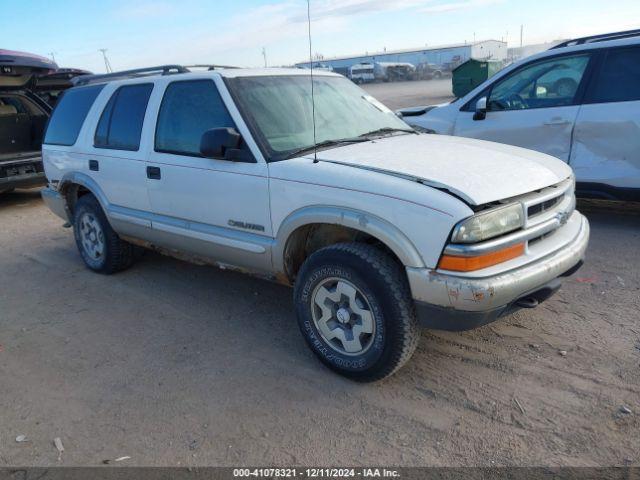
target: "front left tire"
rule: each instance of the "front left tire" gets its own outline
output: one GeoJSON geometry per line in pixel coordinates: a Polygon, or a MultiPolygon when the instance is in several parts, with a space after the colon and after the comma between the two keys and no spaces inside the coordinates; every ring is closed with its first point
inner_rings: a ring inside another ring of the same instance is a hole
{"type": "Polygon", "coordinates": [[[419,339],[419,334],[413,301],[403,267],[385,252],[371,245],[360,243],[344,243],[329,246],[315,252],[306,260],[299,272],[294,289],[294,298],[299,327],[309,347],[324,364],[338,373],[356,381],[365,382],[377,381],[393,374],[407,362],[414,352],[419,339]]]}

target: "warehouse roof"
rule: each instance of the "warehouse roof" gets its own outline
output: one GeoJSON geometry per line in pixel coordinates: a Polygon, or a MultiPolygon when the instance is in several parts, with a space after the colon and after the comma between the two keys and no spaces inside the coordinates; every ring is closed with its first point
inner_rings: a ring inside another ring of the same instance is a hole
{"type": "MultiPolygon", "coordinates": [[[[478,41],[434,46],[428,46],[404,49],[369,52],[358,54],[330,57],[319,59],[314,59],[312,63],[321,63],[325,61],[346,60],[355,58],[379,56],[380,55],[388,55],[412,53],[426,51],[443,50],[477,45],[489,42],[498,42],[506,44],[504,41],[491,39],[478,41]]],[[[297,65],[310,63],[308,59],[297,63],[297,65]]]]}

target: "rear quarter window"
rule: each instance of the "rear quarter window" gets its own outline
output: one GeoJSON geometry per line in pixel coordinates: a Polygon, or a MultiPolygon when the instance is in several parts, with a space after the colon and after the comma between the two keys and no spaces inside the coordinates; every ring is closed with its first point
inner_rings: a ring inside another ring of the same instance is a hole
{"type": "Polygon", "coordinates": [[[75,143],[83,123],[91,107],[104,85],[95,85],[91,86],[74,88],[66,91],[56,106],[49,121],[43,144],[70,146],[75,143]]]}
{"type": "Polygon", "coordinates": [[[94,146],[98,148],[105,148],[136,151],[139,149],[141,134],[148,101],[153,88],[153,84],[137,84],[120,87],[116,90],[107,104],[102,114],[97,127],[94,140],[94,146]]]}

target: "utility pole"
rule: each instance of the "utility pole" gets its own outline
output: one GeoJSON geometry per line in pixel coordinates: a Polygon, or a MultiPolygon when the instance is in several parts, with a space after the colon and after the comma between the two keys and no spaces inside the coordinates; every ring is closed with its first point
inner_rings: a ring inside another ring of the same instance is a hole
{"type": "Polygon", "coordinates": [[[262,49],[262,53],[264,60],[264,67],[267,68],[267,59],[266,50],[264,46],[262,49]]]}
{"type": "Polygon", "coordinates": [[[99,49],[98,51],[102,52],[103,57],[105,65],[105,68],[107,73],[111,73],[113,71],[107,56],[107,54],[106,56],[107,49],[102,48],[104,49],[99,49]]]}
{"type": "Polygon", "coordinates": [[[55,55],[54,52],[49,52],[49,54],[51,57],[53,62],[56,63],[55,55]]]}
{"type": "Polygon", "coordinates": [[[523,46],[523,25],[521,25],[520,32],[520,48],[524,47],[523,46]]]}

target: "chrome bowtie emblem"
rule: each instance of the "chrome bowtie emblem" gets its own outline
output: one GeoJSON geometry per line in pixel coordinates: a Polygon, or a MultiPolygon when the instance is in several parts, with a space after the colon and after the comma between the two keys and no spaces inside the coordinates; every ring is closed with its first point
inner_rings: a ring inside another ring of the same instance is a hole
{"type": "Polygon", "coordinates": [[[570,212],[562,211],[564,212],[559,212],[557,215],[557,217],[561,225],[564,225],[568,221],[570,214],[570,212]]]}

